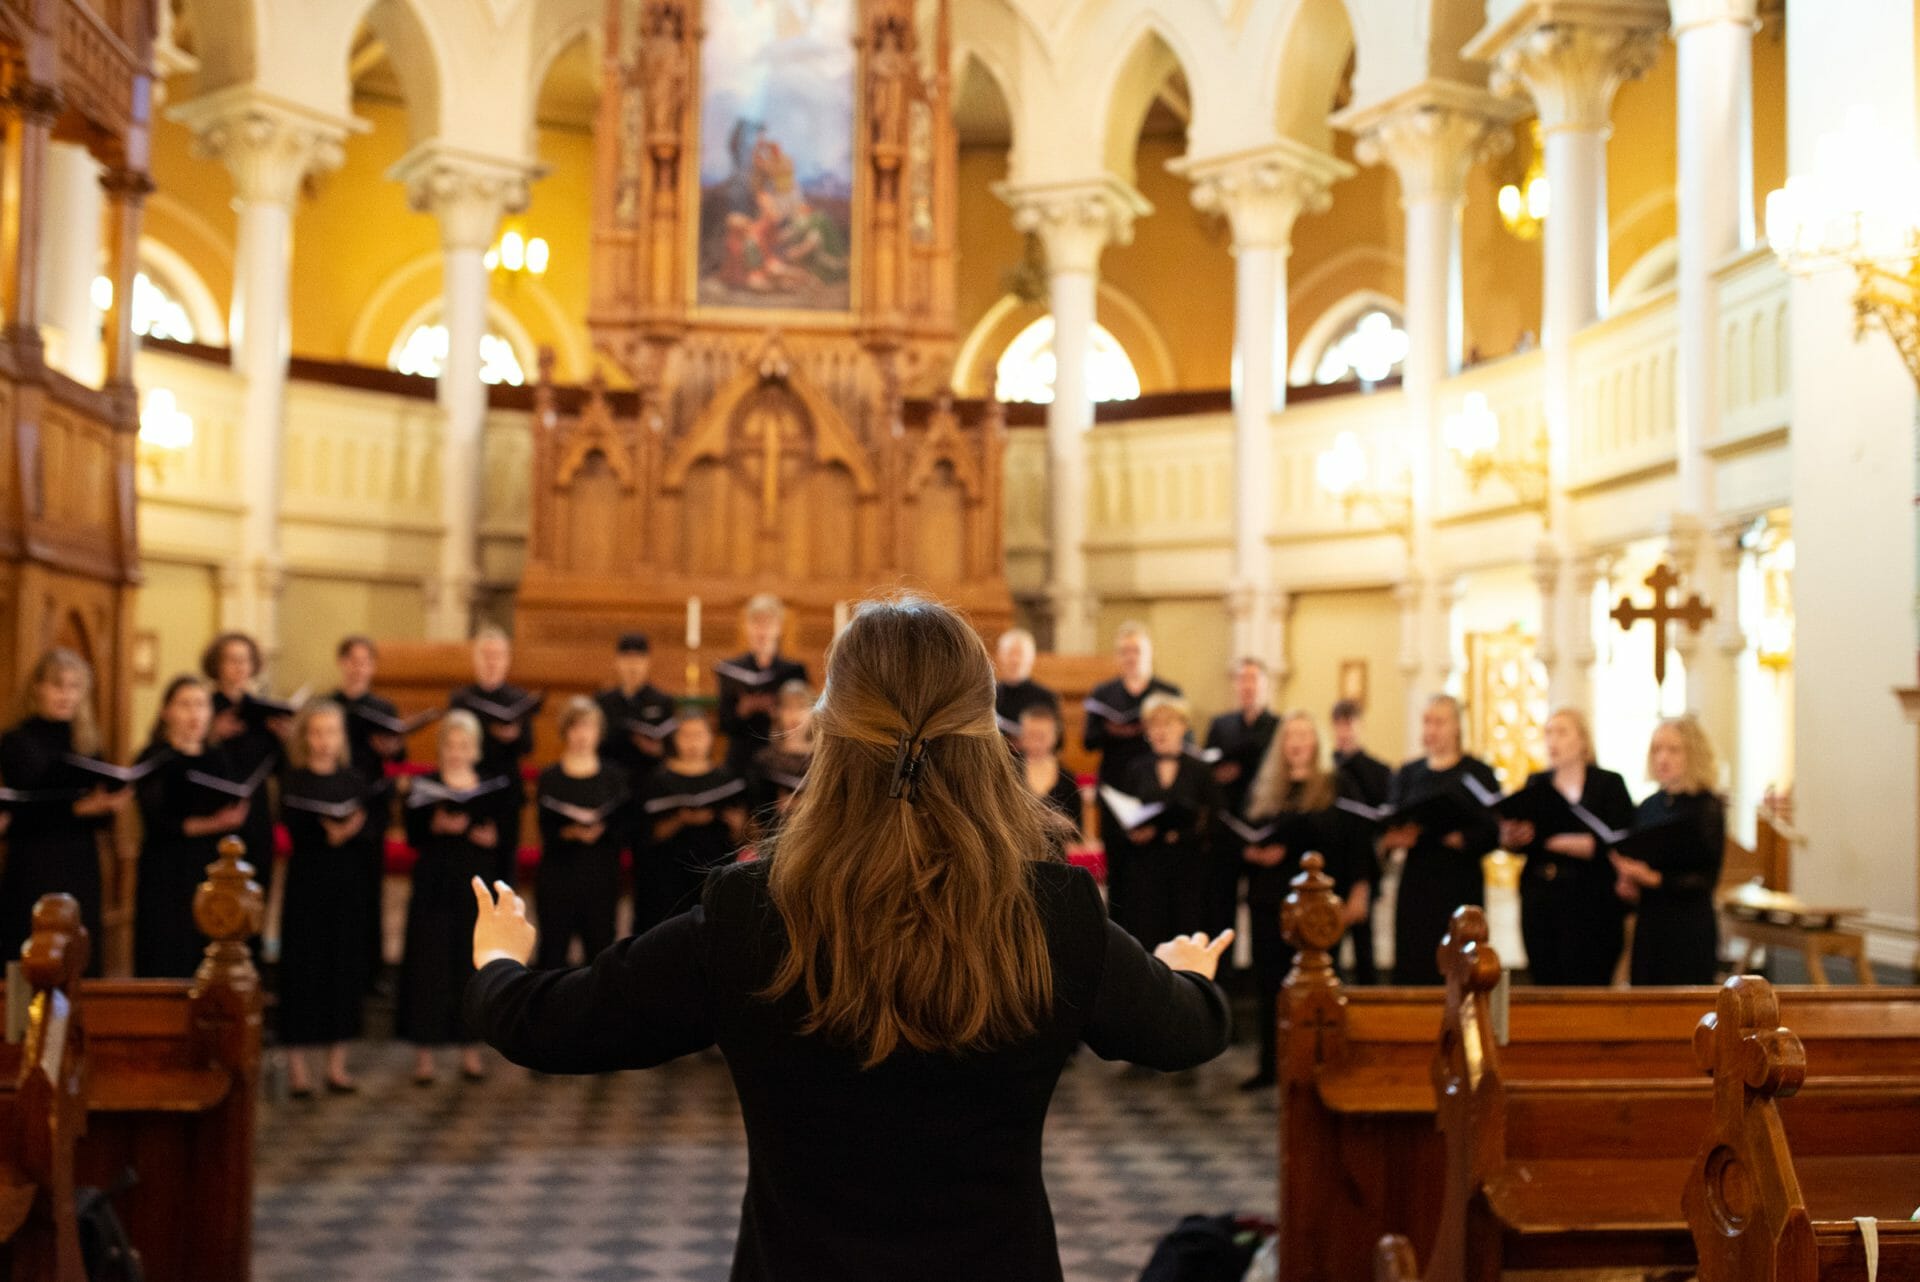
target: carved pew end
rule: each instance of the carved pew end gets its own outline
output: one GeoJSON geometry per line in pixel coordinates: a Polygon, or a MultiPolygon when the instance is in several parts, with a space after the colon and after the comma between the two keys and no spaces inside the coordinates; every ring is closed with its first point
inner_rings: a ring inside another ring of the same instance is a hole
{"type": "Polygon", "coordinates": [[[1420,1282],[1415,1253],[1409,1240],[1399,1234],[1389,1234],[1381,1238],[1376,1248],[1372,1282],[1420,1282]]]}

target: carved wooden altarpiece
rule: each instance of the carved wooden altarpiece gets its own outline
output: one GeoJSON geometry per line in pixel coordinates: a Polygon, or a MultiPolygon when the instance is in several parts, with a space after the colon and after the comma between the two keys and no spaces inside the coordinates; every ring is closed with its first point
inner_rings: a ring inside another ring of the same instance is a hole
{"type": "Polygon", "coordinates": [[[609,0],[600,114],[590,327],[604,370],[581,396],[554,387],[544,368],[537,400],[533,519],[515,630],[530,645],[606,647],[617,628],[646,627],[669,660],[656,669],[671,679],[687,598],[702,598],[708,652],[735,648],[731,619],[750,594],[772,590],[790,604],[789,649],[809,658],[829,641],[835,603],[906,583],[966,608],[984,630],[1011,619],[1002,545],[1002,423],[992,410],[964,418],[944,396],[954,350],[955,140],[949,103],[947,5],[939,4],[924,42],[911,0],[609,0]],[[784,40],[825,67],[802,89],[781,86],[784,40]]]}

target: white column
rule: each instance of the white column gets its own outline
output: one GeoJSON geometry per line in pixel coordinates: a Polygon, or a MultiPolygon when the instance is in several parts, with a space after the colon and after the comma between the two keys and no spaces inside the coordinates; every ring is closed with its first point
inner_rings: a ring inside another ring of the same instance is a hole
{"type": "Polygon", "coordinates": [[[1735,575],[1726,572],[1726,548],[1738,546],[1725,531],[1707,537],[1717,509],[1707,444],[1721,413],[1718,266],[1753,242],[1751,46],[1756,0],[1675,0],[1673,33],[1677,53],[1678,393],[1676,442],[1678,486],[1672,553],[1675,566],[1716,607],[1718,644],[1698,644],[1683,630],[1688,706],[1703,716],[1731,771],[1739,762],[1739,686],[1735,662],[1743,646],[1724,643],[1739,632],[1735,575]]]}
{"type": "Polygon", "coordinates": [[[103,382],[104,362],[97,315],[92,300],[93,280],[100,274],[104,201],[100,165],[80,143],[55,142],[48,146],[40,258],[39,318],[44,329],[52,331],[44,336],[48,364],[80,382],[97,388],[103,382]]]}
{"type": "Polygon", "coordinates": [[[474,593],[478,577],[478,531],[483,485],[483,435],[487,403],[486,388],[480,378],[480,345],[486,331],[488,275],[483,259],[503,215],[526,207],[529,171],[522,165],[462,155],[430,143],[414,151],[395,167],[392,176],[406,183],[411,207],[434,214],[441,225],[443,278],[443,322],[448,332],[448,355],[436,387],[444,418],[441,457],[443,531],[436,583],[430,597],[429,636],[458,640],[469,634],[474,593]]]}
{"type": "Polygon", "coordinates": [[[1013,208],[1015,228],[1039,235],[1046,251],[1056,366],[1054,397],[1048,409],[1048,436],[1051,542],[1047,594],[1052,620],[1052,650],[1083,653],[1095,650],[1095,602],[1089,586],[1085,550],[1088,492],[1086,435],[1093,425],[1093,405],[1086,375],[1096,311],[1098,258],[1107,243],[1127,243],[1134,218],[1152,209],[1133,189],[1110,178],[1084,182],[1035,185],[1003,185],[998,192],[1013,208]]]}
{"type": "Polygon", "coordinates": [[[1177,164],[1174,168],[1193,180],[1192,199],[1199,209],[1222,214],[1229,220],[1235,258],[1235,329],[1233,566],[1227,597],[1233,632],[1233,653],[1274,659],[1280,648],[1275,607],[1277,588],[1267,544],[1274,480],[1271,459],[1273,416],[1285,406],[1288,341],[1286,268],[1293,224],[1301,212],[1328,208],[1331,183],[1353,172],[1351,167],[1320,151],[1284,140],[1253,151],[1177,164]]]}
{"type": "Polygon", "coordinates": [[[1408,416],[1413,499],[1406,581],[1398,596],[1402,612],[1402,667],[1408,683],[1407,742],[1416,743],[1425,698],[1444,690],[1450,670],[1450,645],[1433,551],[1438,468],[1446,465],[1438,404],[1439,383],[1458,370],[1462,345],[1460,229],[1467,173],[1478,158],[1509,143],[1504,126],[1515,111],[1483,90],[1454,82],[1432,81],[1370,107],[1344,113],[1334,122],[1356,133],[1360,160],[1391,165],[1399,181],[1405,231],[1404,320],[1410,346],[1403,367],[1403,390],[1408,416]]]}
{"type": "Polygon", "coordinates": [[[183,104],[171,114],[195,131],[199,150],[226,163],[234,181],[238,234],[234,288],[229,325],[232,367],[244,381],[241,442],[241,495],[245,504],[240,545],[236,550],[238,591],[223,600],[222,627],[248,630],[270,654],[278,649],[278,600],[285,579],[279,537],[284,426],[283,413],[289,344],[288,292],[294,207],[305,175],[337,167],[344,158],[342,142],[351,123],[296,107],[243,86],[183,104]]]}
{"type": "MultiPolygon", "coordinates": [[[[1796,825],[1812,836],[1811,857],[1796,862],[1794,891],[1812,901],[1866,904],[1871,948],[1883,960],[1911,960],[1916,945],[1916,742],[1891,690],[1915,685],[1915,383],[1892,344],[1876,327],[1854,336],[1851,272],[1837,268],[1794,280],[1790,308],[1790,342],[1795,616],[1796,825]]],[[[1790,0],[1787,22],[1788,172],[1811,175],[1821,137],[1840,130],[1850,109],[1865,106],[1889,135],[1889,155],[1912,157],[1916,148],[1915,15],[1911,0],[1854,0],[1839,23],[1830,5],[1790,0]]]]}
{"type": "Polygon", "coordinates": [[[1570,544],[1568,482],[1576,383],[1573,343],[1580,330],[1604,314],[1607,285],[1606,148],[1612,99],[1620,84],[1643,73],[1655,59],[1669,19],[1666,0],[1595,0],[1568,18],[1550,0],[1526,0],[1469,42],[1466,55],[1494,62],[1493,87],[1504,94],[1528,93],[1535,103],[1545,138],[1545,168],[1551,202],[1545,228],[1542,343],[1545,355],[1549,469],[1547,536],[1559,568],[1542,600],[1542,636],[1557,638],[1548,667],[1551,703],[1585,708],[1590,702],[1590,681],[1576,659],[1582,648],[1568,643],[1591,624],[1575,589],[1577,551],[1570,544]]]}

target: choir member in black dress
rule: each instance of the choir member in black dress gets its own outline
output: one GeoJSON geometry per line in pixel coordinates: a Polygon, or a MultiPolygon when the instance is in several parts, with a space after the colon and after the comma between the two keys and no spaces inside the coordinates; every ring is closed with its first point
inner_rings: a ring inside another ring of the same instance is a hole
{"type": "Polygon", "coordinates": [[[192,903],[209,865],[217,859],[219,839],[245,825],[251,805],[196,783],[188,776],[199,774],[225,779],[229,774],[220,752],[207,746],[213,714],[209,687],[195,675],[180,675],[168,683],[150,742],[140,755],[140,763],[161,759],[159,767],[135,786],[143,837],[138,859],[134,932],[134,975],[143,978],[188,978],[195,974],[207,942],[193,918],[192,903]]]}
{"type": "Polygon", "coordinates": [[[482,727],[481,756],[476,768],[483,778],[506,778],[510,785],[490,798],[484,807],[500,840],[494,850],[492,878],[516,882],[522,814],[526,798],[523,763],[534,747],[534,696],[509,680],[512,657],[512,645],[505,631],[490,625],[477,630],[472,648],[474,681],[453,692],[448,705],[475,713],[482,727]],[[506,712],[519,712],[518,716],[502,716],[506,712]]]}
{"type": "Polygon", "coordinates": [[[749,773],[754,755],[771,742],[778,692],[791,680],[810,684],[806,666],[779,653],[786,609],[778,598],[764,592],[748,600],[743,617],[748,651],[716,665],[719,729],[728,739],[726,763],[742,779],[749,773]]]}
{"type": "Polygon", "coordinates": [[[381,823],[387,781],[371,782],[351,761],[347,713],[328,699],[304,705],[289,737],[289,769],[281,789],[281,810],[292,843],[283,896],[277,1025],[280,1041],[288,1047],[288,1088],[296,1099],[312,1094],[305,1049],[326,1047],[325,1076],[328,1091],[343,1094],[356,1090],[348,1068],[347,1043],[360,1035],[369,956],[365,948],[369,846],[385,843],[381,823]]]}
{"type": "MultiPolygon", "coordinates": [[[[639,784],[664,760],[667,740],[675,719],[676,699],[650,682],[652,661],[649,637],[642,633],[629,631],[616,640],[614,659],[615,684],[595,696],[605,724],[599,753],[603,761],[623,770],[630,786],[639,784]]],[[[644,816],[631,804],[615,819],[616,838],[638,858],[646,843],[644,816]]]]}
{"type": "Polygon", "coordinates": [[[1126,831],[1131,867],[1129,874],[1141,940],[1198,932],[1207,913],[1207,838],[1221,802],[1210,768],[1190,747],[1191,712],[1184,698],[1156,693],[1144,700],[1141,711],[1150,756],[1134,763],[1120,791],[1148,806],[1162,806],[1161,812],[1126,831]]]}
{"type": "Polygon", "coordinates": [[[763,838],[776,832],[811,764],[813,747],[812,742],[813,691],[803,682],[788,682],[779,692],[772,743],[755,754],[748,780],[748,794],[753,831],[763,838]]]}
{"type": "Polygon", "coordinates": [[[1522,935],[1533,983],[1554,986],[1609,986],[1624,946],[1624,908],[1614,890],[1617,874],[1592,827],[1568,807],[1575,804],[1610,830],[1630,828],[1635,807],[1622,776],[1595,765],[1589,726],[1583,714],[1572,708],[1556,710],[1543,729],[1549,769],[1531,774],[1525,788],[1541,790],[1546,804],[1535,807],[1539,819],[1505,819],[1500,823],[1502,847],[1526,857],[1520,883],[1522,935]]]}
{"type": "Polygon", "coordinates": [[[1057,719],[1060,709],[1060,699],[1056,692],[1032,679],[1038,649],[1033,635],[1024,628],[1014,628],[1000,634],[995,647],[996,686],[995,699],[996,717],[1001,730],[1011,741],[1018,738],[1021,716],[1026,709],[1037,704],[1043,704],[1053,709],[1057,719]]]}
{"type": "Polygon", "coordinates": [[[635,930],[644,931],[693,905],[709,872],[731,861],[744,838],[747,814],[746,781],[729,766],[712,763],[713,731],[703,711],[686,706],[671,741],[670,756],[642,785],[637,796],[651,828],[652,843],[643,865],[635,866],[635,930]]]}
{"type": "MultiPolygon", "coordinates": [[[[1483,857],[1499,845],[1498,822],[1490,811],[1481,810],[1458,831],[1426,831],[1416,824],[1401,824],[1387,830],[1380,839],[1382,852],[1405,852],[1395,908],[1395,983],[1407,985],[1436,985],[1442,982],[1436,952],[1454,910],[1465,904],[1484,905],[1483,857]]],[[[1462,790],[1461,778],[1471,776],[1489,793],[1499,792],[1496,776],[1485,762],[1464,752],[1460,706],[1450,695],[1436,695],[1428,701],[1422,717],[1422,743],[1426,756],[1406,762],[1395,775],[1391,803],[1397,808],[1449,789],[1462,790]]]]}
{"type": "Polygon", "coordinates": [[[484,967],[470,991],[475,1020],[511,1059],[543,1071],[582,1073],[653,1065],[719,1043],[740,1096],[752,1162],[732,1276],[740,1282],[777,1278],[863,1282],[1058,1282],[1062,1271],[1040,1163],[1042,1124],[1059,1074],[1074,1046],[1172,1071],[1217,1055],[1228,1037],[1225,998],[1210,981],[1223,941],[1185,939],[1159,949],[1160,962],[1107,922],[1091,878],[1058,862],[1044,814],[1024,795],[994,718],[987,651],[957,615],[927,602],[864,604],[833,647],[817,764],[771,859],[729,870],[709,883],[703,908],[605,952],[590,969],[526,971],[535,937],[512,894],[487,904],[472,944],[484,967]]]}
{"type": "Polygon", "coordinates": [[[600,756],[605,721],[598,703],[582,696],[568,700],[558,720],[563,752],[559,761],[547,767],[538,778],[536,807],[541,840],[541,857],[534,884],[540,930],[540,947],[536,964],[544,968],[566,966],[572,941],[578,937],[589,961],[613,942],[620,889],[620,855],[622,844],[617,821],[626,811],[630,785],[625,771],[600,756]]]}
{"type": "MultiPolygon", "coordinates": [[[[1336,701],[1331,711],[1334,770],[1346,779],[1353,798],[1368,806],[1385,807],[1391,795],[1393,768],[1367,751],[1363,741],[1364,708],[1356,699],[1344,698],[1336,701]]],[[[1354,925],[1348,936],[1353,946],[1355,983],[1371,985],[1378,981],[1371,905],[1378,903],[1380,890],[1380,863],[1375,858],[1370,888],[1368,916],[1354,925]]]]}
{"type": "Polygon", "coordinates": [[[1371,831],[1365,824],[1335,807],[1336,799],[1353,794],[1350,781],[1322,765],[1319,733],[1310,713],[1292,712],[1285,718],[1250,784],[1242,812],[1223,829],[1240,840],[1239,852],[1247,865],[1250,936],[1258,995],[1258,1067],[1255,1075],[1241,1084],[1244,1090],[1266,1089],[1276,1082],[1278,1001],[1295,953],[1281,933],[1281,909],[1305,854],[1318,851],[1343,905],[1349,927],[1368,919],[1374,858],[1371,831]]]}
{"type": "Polygon", "coordinates": [[[462,993],[473,972],[469,943],[475,917],[475,902],[468,882],[475,877],[487,878],[498,869],[497,849],[506,838],[499,829],[499,807],[490,803],[491,792],[463,800],[480,789],[510,790],[513,785],[481,771],[483,733],[476,715],[456,708],[440,724],[438,770],[415,780],[404,809],[407,838],[416,854],[406,925],[406,943],[397,996],[396,1032],[416,1047],[415,1083],[428,1086],[436,1079],[435,1048],[459,1044],[462,1072],[470,1081],[484,1078],[484,1065],[460,1010],[462,993]]]}
{"type": "MultiPolygon", "coordinates": [[[[1141,704],[1151,693],[1180,697],[1180,688],[1153,675],[1153,646],[1145,626],[1131,621],[1119,627],[1114,644],[1118,676],[1093,688],[1085,702],[1084,749],[1099,756],[1097,783],[1124,791],[1138,763],[1153,758],[1140,719],[1141,704]]],[[[1140,857],[1109,807],[1103,803],[1099,810],[1100,836],[1106,859],[1109,903],[1113,921],[1137,934],[1144,925],[1129,878],[1140,857]]]]}
{"type": "MultiPolygon", "coordinates": [[[[1236,709],[1213,718],[1204,742],[1208,752],[1219,754],[1211,769],[1221,794],[1220,814],[1242,814],[1252,781],[1269,749],[1279,722],[1269,706],[1269,681],[1266,663],[1250,655],[1235,662],[1232,675],[1236,709]]],[[[1242,844],[1217,822],[1208,853],[1208,899],[1204,929],[1216,935],[1236,922],[1243,873],[1242,844]]]]}
{"type": "MultiPolygon", "coordinates": [[[[350,763],[375,788],[387,782],[387,767],[406,761],[406,737],[385,723],[400,720],[396,706],[370,689],[377,671],[378,653],[374,642],[368,637],[352,634],[340,641],[335,651],[340,684],[329,698],[345,711],[350,763]]],[[[370,987],[385,969],[383,918],[386,854],[385,834],[391,820],[390,807],[393,791],[389,788],[379,790],[367,823],[379,839],[356,843],[370,861],[364,880],[368,899],[362,918],[366,931],[367,975],[370,987]]]]}
{"type": "Polygon", "coordinates": [[[1019,716],[1020,733],[1016,744],[1029,790],[1041,798],[1072,826],[1073,841],[1077,843],[1084,840],[1083,828],[1084,816],[1083,797],[1077,778],[1059,759],[1058,752],[1063,732],[1060,715],[1055,705],[1042,702],[1027,705],[1019,716]]]}
{"type": "Polygon", "coordinates": [[[69,763],[70,754],[94,758],[101,748],[93,710],[93,679],[90,666],[74,651],[57,647],[44,653],[29,673],[22,692],[23,719],[0,737],[0,778],[10,790],[45,795],[16,805],[8,829],[8,851],[0,881],[0,947],[15,954],[30,935],[32,906],[43,894],[70,893],[79,903],[83,923],[96,943],[90,952],[88,974],[97,976],[104,949],[100,839],[133,798],[130,790],[105,784],[69,763]]]}
{"type": "Polygon", "coordinates": [[[1649,859],[1633,859],[1615,851],[1613,857],[1621,898],[1638,906],[1629,971],[1633,985],[1704,985],[1716,982],[1719,967],[1717,923],[1713,900],[1724,860],[1725,810],[1717,791],[1717,765],[1711,743],[1695,717],[1687,716],[1664,721],[1653,733],[1647,770],[1659,789],[1640,804],[1634,819],[1634,830],[1658,830],[1658,853],[1649,859]]]}
{"type": "MultiPolygon", "coordinates": [[[[291,716],[272,714],[250,701],[262,669],[262,657],[257,643],[245,633],[229,632],[216,637],[203,652],[200,669],[213,686],[213,722],[209,742],[219,749],[234,779],[251,779],[261,767],[276,772],[284,758],[284,740],[291,727],[291,716]]],[[[238,833],[263,892],[270,892],[277,861],[270,783],[257,789],[250,797],[248,819],[238,833]]]]}

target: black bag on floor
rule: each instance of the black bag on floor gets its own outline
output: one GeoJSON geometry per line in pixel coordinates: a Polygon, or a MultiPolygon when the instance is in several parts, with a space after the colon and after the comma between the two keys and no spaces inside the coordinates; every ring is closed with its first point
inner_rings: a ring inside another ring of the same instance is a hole
{"type": "Polygon", "coordinates": [[[130,1168],[109,1190],[83,1186],[75,1191],[79,1243],[87,1282],[146,1282],[143,1264],[115,1210],[112,1199],[135,1186],[139,1181],[130,1168]]]}
{"type": "Polygon", "coordinates": [[[1159,1243],[1138,1282],[1241,1282],[1264,1237],[1258,1229],[1242,1225],[1233,1214],[1213,1216],[1189,1215],[1159,1243]]]}

